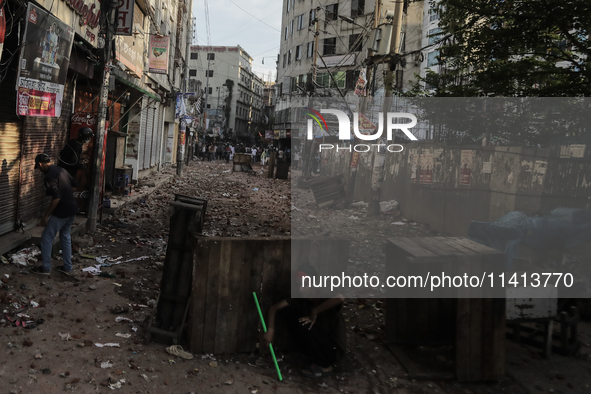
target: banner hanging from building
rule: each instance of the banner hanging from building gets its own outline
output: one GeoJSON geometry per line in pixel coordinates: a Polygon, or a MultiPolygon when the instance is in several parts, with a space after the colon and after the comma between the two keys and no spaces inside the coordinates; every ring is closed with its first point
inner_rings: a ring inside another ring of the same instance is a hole
{"type": "Polygon", "coordinates": [[[169,43],[169,36],[150,35],[149,56],[149,72],[153,73],[164,74],[168,74],[169,43]]]}
{"type": "Polygon", "coordinates": [[[366,96],[366,88],[367,82],[366,69],[364,68],[363,67],[360,71],[358,80],[356,84],[355,92],[355,95],[360,96],[366,96]]]}
{"type": "Polygon", "coordinates": [[[74,30],[52,15],[30,2],[26,14],[26,24],[19,64],[17,84],[17,115],[22,116],[38,116],[59,117],[61,114],[63,95],[74,36],[74,30]]]}

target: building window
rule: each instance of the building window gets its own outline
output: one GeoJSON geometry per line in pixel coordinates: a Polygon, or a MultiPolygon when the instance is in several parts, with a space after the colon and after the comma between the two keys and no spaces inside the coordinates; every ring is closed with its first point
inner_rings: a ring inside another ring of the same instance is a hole
{"type": "Polygon", "coordinates": [[[294,21],[295,20],[291,20],[290,24],[289,35],[293,35],[294,21]]]}
{"type": "Polygon", "coordinates": [[[311,9],[309,15],[309,26],[312,26],[314,23],[316,19],[316,9],[311,9]]]}
{"type": "Polygon", "coordinates": [[[302,45],[298,45],[297,47],[296,45],[295,60],[300,60],[302,56],[302,45]]]}
{"type": "Polygon", "coordinates": [[[198,59],[198,53],[196,52],[191,52],[190,56],[190,60],[191,59],[193,60],[198,59]]]}
{"type": "Polygon", "coordinates": [[[291,48],[288,52],[288,65],[291,64],[292,52],[291,48]]]}
{"type": "Polygon", "coordinates": [[[352,0],[351,7],[351,17],[354,18],[364,15],[364,12],[365,0],[352,0]]]}
{"type": "Polygon", "coordinates": [[[437,51],[430,52],[428,55],[427,60],[427,67],[437,66],[438,65],[438,61],[437,58],[439,55],[439,50],[435,50],[437,51]]]}
{"type": "Polygon", "coordinates": [[[435,29],[430,29],[428,32],[428,44],[430,45],[435,43],[440,40],[441,36],[441,28],[433,28],[435,29]]]}
{"type": "Polygon", "coordinates": [[[360,34],[351,34],[349,37],[349,51],[352,52],[356,52],[361,51],[362,47],[362,43],[361,36],[360,34]]]}
{"type": "Polygon", "coordinates": [[[197,75],[197,70],[195,69],[190,69],[189,72],[189,76],[192,77],[196,77],[197,75]]]}
{"type": "Polygon", "coordinates": [[[334,55],[336,52],[336,37],[332,38],[330,38],[324,39],[323,52],[323,56],[330,55],[334,55]]]}
{"type": "Polygon", "coordinates": [[[213,91],[213,87],[209,87],[208,92],[209,95],[212,95],[213,91]]]}
{"type": "Polygon", "coordinates": [[[286,12],[289,12],[291,8],[291,0],[286,0],[286,12]]]}
{"type": "Polygon", "coordinates": [[[439,20],[439,15],[435,10],[431,9],[429,9],[429,21],[431,22],[439,20]]]}
{"type": "Polygon", "coordinates": [[[288,32],[288,28],[287,26],[285,27],[284,40],[287,40],[288,32]]]}
{"type": "Polygon", "coordinates": [[[213,77],[213,71],[215,70],[206,70],[206,77],[213,77]]]}
{"type": "Polygon", "coordinates": [[[337,20],[338,16],[338,3],[337,3],[326,6],[326,10],[325,17],[327,21],[336,20],[337,20]]]}
{"type": "Polygon", "coordinates": [[[400,36],[399,53],[404,53],[405,51],[405,39],[406,37],[405,32],[401,32],[400,36]]]}
{"type": "Polygon", "coordinates": [[[307,43],[307,57],[309,58],[313,57],[314,53],[314,41],[312,41],[307,43]]]}
{"type": "Polygon", "coordinates": [[[286,64],[287,54],[284,54],[283,57],[283,68],[287,67],[286,66],[286,64]]]}
{"type": "Polygon", "coordinates": [[[359,71],[355,70],[350,70],[346,71],[346,79],[345,88],[348,89],[355,89],[357,81],[359,77],[359,71]]]}
{"type": "Polygon", "coordinates": [[[215,60],[215,53],[208,53],[207,56],[207,60],[215,60]]]}
{"type": "Polygon", "coordinates": [[[211,108],[211,104],[207,104],[207,107],[206,108],[210,109],[211,108]]]}
{"type": "Polygon", "coordinates": [[[297,17],[297,30],[302,30],[304,27],[304,14],[302,14],[297,17]]]}

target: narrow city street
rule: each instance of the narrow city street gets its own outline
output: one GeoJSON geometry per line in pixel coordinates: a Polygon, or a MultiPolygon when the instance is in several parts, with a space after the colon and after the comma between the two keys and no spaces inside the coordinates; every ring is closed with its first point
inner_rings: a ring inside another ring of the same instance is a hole
{"type": "MultiPolygon", "coordinates": [[[[230,172],[231,166],[224,163],[192,162],[182,179],[174,178],[147,197],[125,206],[114,215],[106,217],[95,235],[75,239],[75,273],[70,277],[55,271],[49,277],[30,274],[26,268],[13,264],[0,265],[2,280],[0,299],[3,315],[0,332],[0,344],[5,356],[0,363],[0,389],[7,393],[39,393],[69,391],[85,393],[105,393],[113,391],[124,393],[305,393],[309,392],[344,393],[526,393],[534,391],[580,393],[589,392],[584,382],[591,370],[591,363],[588,356],[589,328],[586,324],[580,334],[585,345],[579,358],[556,356],[551,360],[543,360],[535,350],[508,342],[511,353],[508,362],[516,366],[510,376],[495,384],[461,384],[449,381],[410,381],[405,370],[385,346],[384,323],[385,299],[347,299],[344,309],[347,331],[347,353],[332,377],[316,380],[303,377],[298,365],[286,363],[281,352],[277,355],[284,380],[279,383],[270,357],[256,354],[195,355],[190,361],[166,353],[166,344],[146,342],[144,321],[154,315],[168,239],[167,211],[175,193],[201,197],[208,199],[208,211],[204,235],[275,237],[290,234],[291,214],[297,212],[298,220],[309,220],[312,229],[318,220],[335,219],[334,210],[316,208],[311,193],[309,205],[292,209],[290,182],[265,178],[257,164],[253,173],[230,172]],[[93,257],[115,259],[112,265],[99,267],[100,276],[82,270],[99,264],[93,257]]],[[[430,230],[419,224],[388,226],[392,218],[385,215],[369,219],[352,209],[337,211],[340,222],[357,214],[354,226],[361,231],[378,228],[384,234],[428,234],[430,230]]],[[[449,370],[454,356],[450,347],[418,347],[412,357],[417,364],[437,370],[449,370]]],[[[350,262],[361,264],[363,251],[350,262]]],[[[349,228],[341,223],[344,235],[349,228]]]]}

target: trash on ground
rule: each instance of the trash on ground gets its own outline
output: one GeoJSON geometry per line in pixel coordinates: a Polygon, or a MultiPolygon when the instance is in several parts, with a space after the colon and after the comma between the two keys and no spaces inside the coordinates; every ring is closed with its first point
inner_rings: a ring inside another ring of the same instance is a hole
{"type": "Polygon", "coordinates": [[[119,316],[115,318],[116,323],[117,322],[126,321],[133,322],[133,320],[125,317],[119,316]]]}
{"type": "Polygon", "coordinates": [[[118,337],[126,338],[127,339],[131,337],[131,334],[118,333],[114,334],[118,337]]]}
{"type": "Polygon", "coordinates": [[[357,202],[351,203],[349,207],[352,208],[362,208],[360,209],[366,208],[368,207],[368,203],[363,201],[359,201],[357,202]]]}
{"type": "Polygon", "coordinates": [[[24,248],[13,254],[9,257],[12,263],[20,265],[25,266],[36,264],[38,260],[37,258],[41,253],[40,249],[36,245],[28,248],[24,248]]]}
{"type": "Polygon", "coordinates": [[[66,333],[62,334],[60,331],[58,334],[60,336],[61,340],[68,341],[72,339],[70,333],[66,333]]]}
{"type": "Polygon", "coordinates": [[[399,203],[395,200],[391,200],[389,201],[384,201],[380,202],[380,212],[384,214],[389,213],[393,213],[397,210],[398,210],[399,203]]]}
{"type": "Polygon", "coordinates": [[[95,343],[95,346],[100,348],[107,347],[120,347],[120,344],[118,343],[105,343],[103,344],[99,343],[95,343]]]}
{"type": "Polygon", "coordinates": [[[102,362],[100,366],[101,366],[102,369],[105,369],[110,368],[114,366],[115,365],[108,361],[104,362],[102,362]]]}
{"type": "Polygon", "coordinates": [[[393,222],[392,225],[404,225],[407,223],[401,222],[393,222]]]}

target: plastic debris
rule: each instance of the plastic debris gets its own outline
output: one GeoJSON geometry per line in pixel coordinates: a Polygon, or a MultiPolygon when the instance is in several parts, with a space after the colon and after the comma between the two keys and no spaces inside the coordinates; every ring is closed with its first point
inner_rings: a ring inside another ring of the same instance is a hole
{"type": "Polygon", "coordinates": [[[300,211],[302,210],[298,208],[294,205],[292,205],[291,208],[291,210],[300,211]]]}
{"type": "Polygon", "coordinates": [[[259,191],[259,189],[258,188],[254,188],[251,190],[255,191],[259,191]]]}
{"type": "Polygon", "coordinates": [[[58,334],[60,336],[61,340],[68,341],[72,339],[70,333],[66,333],[62,334],[60,331],[58,334]]]}
{"type": "Polygon", "coordinates": [[[401,222],[393,222],[392,225],[404,225],[407,223],[401,222]]]}
{"type": "Polygon", "coordinates": [[[105,343],[103,344],[99,343],[95,343],[95,346],[100,348],[107,347],[120,347],[120,344],[118,343],[105,343]]]}
{"type": "Polygon", "coordinates": [[[118,333],[114,334],[118,337],[126,338],[127,339],[131,337],[131,334],[118,333]]]}
{"type": "Polygon", "coordinates": [[[380,202],[380,212],[384,214],[388,213],[392,213],[398,209],[399,203],[395,200],[392,200],[388,201],[384,201],[380,202]]]}
{"type": "Polygon", "coordinates": [[[41,253],[40,249],[36,245],[31,247],[22,249],[15,253],[10,256],[9,257],[12,263],[24,266],[32,265],[37,263],[37,258],[41,253]]]}
{"type": "Polygon", "coordinates": [[[126,321],[132,322],[134,321],[130,319],[125,317],[119,316],[115,318],[116,323],[117,322],[126,321]]]}
{"type": "Polygon", "coordinates": [[[115,365],[108,361],[104,362],[102,362],[100,366],[101,366],[102,369],[105,369],[110,368],[114,366],[115,365]]]}

